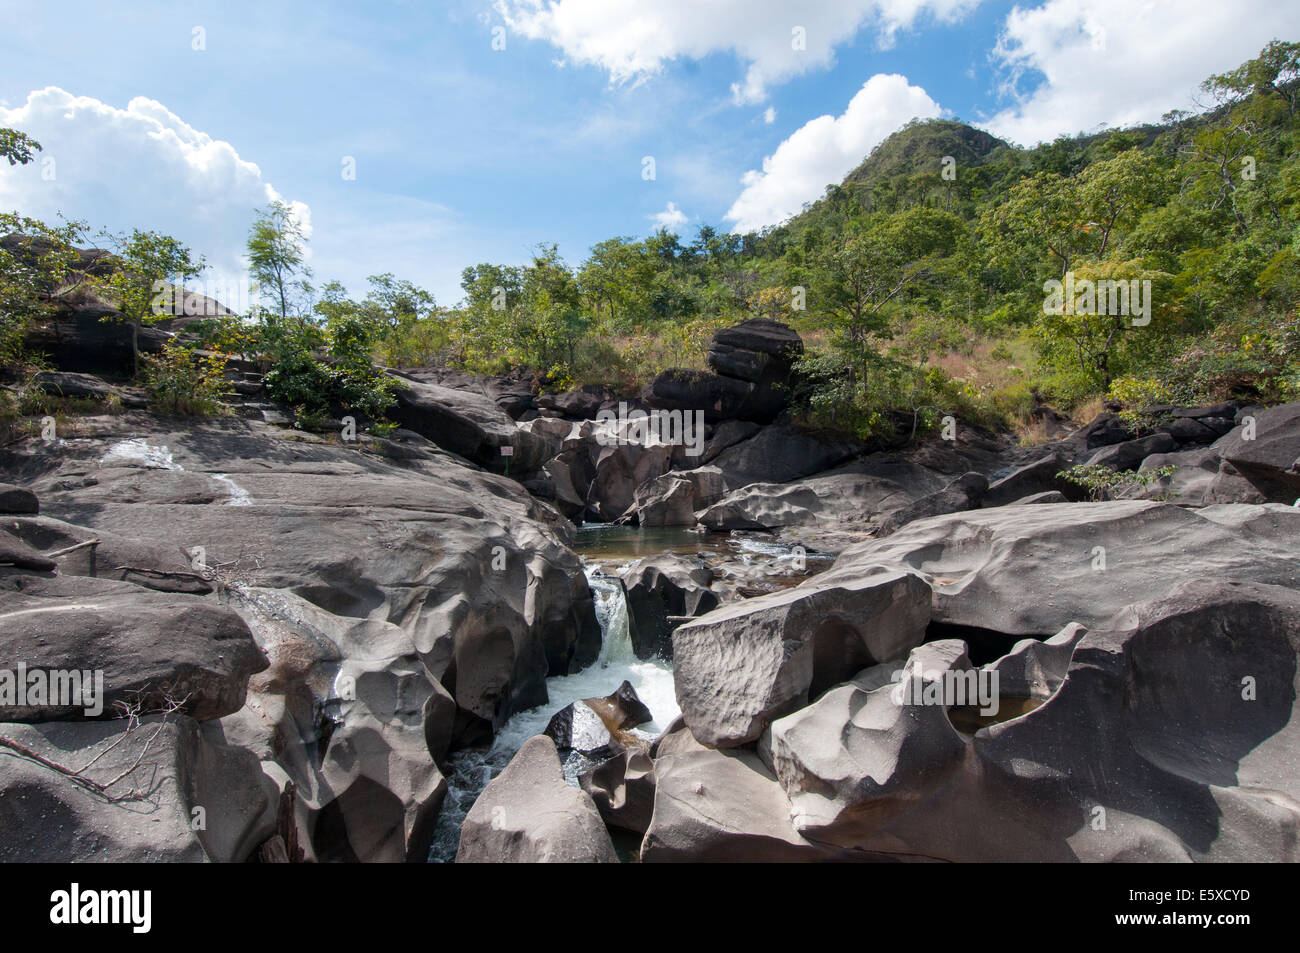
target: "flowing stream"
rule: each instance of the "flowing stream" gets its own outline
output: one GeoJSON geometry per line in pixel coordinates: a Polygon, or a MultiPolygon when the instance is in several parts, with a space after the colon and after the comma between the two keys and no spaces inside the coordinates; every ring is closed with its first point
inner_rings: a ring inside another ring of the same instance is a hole
{"type": "MultiPolygon", "coordinates": [[[[587,525],[579,530],[575,550],[583,556],[585,573],[595,598],[595,609],[602,633],[602,646],[597,661],[579,673],[547,678],[549,703],[515,714],[507,721],[488,748],[464,749],[450,754],[444,772],[449,787],[439,814],[429,858],[430,862],[452,862],[456,855],[461,823],[481,791],[504,768],[526,739],[542,732],[553,715],[574,700],[610,694],[626,679],[653,714],[653,721],[632,731],[652,739],[678,716],[671,663],[660,659],[640,660],[633,654],[628,621],[628,607],[617,572],[638,557],[668,552],[704,557],[765,575],[770,572],[785,585],[792,548],[760,539],[735,536],[710,539],[682,530],[656,530],[587,525]]],[[[576,778],[566,763],[566,779],[576,785],[576,778]]],[[[827,559],[811,552],[807,560],[827,559]]]]}

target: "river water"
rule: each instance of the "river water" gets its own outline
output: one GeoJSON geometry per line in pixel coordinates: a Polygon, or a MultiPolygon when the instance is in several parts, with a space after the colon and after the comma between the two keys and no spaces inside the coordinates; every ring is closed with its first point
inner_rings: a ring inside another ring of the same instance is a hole
{"type": "MultiPolygon", "coordinates": [[[[488,748],[465,749],[449,755],[444,772],[449,788],[439,814],[429,858],[430,862],[451,862],[456,854],[461,823],[481,791],[502,770],[527,739],[542,732],[553,715],[574,700],[610,694],[626,679],[653,715],[653,721],[632,730],[649,740],[669,725],[679,714],[670,661],[637,659],[632,651],[626,601],[617,574],[636,558],[663,553],[697,556],[706,564],[762,590],[793,584],[803,577],[793,570],[800,558],[810,565],[829,564],[829,557],[814,553],[807,554],[753,535],[705,536],[680,529],[645,529],[589,524],[580,527],[574,548],[583,558],[585,573],[596,600],[596,614],[602,631],[602,648],[597,661],[579,673],[547,679],[549,703],[511,716],[488,748]]],[[[566,779],[577,784],[571,762],[566,767],[566,779]]]]}

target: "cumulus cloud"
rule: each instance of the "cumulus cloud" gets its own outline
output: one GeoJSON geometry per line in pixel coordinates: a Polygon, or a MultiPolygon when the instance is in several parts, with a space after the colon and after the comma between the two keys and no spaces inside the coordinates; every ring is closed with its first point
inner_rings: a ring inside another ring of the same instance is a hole
{"type": "Polygon", "coordinates": [[[1191,107],[1194,90],[1209,74],[1228,70],[1254,56],[1273,38],[1292,39],[1300,26],[1300,7],[1274,0],[1241,0],[1228,4],[1190,4],[1182,0],[1050,0],[1034,8],[1014,8],[1006,19],[993,55],[994,64],[1003,71],[1004,90],[1017,100],[983,124],[995,134],[1026,146],[1061,135],[1093,130],[1103,123],[1113,127],[1155,120],[1170,109],[1191,107]],[[1022,94],[1020,88],[1035,82],[1033,90],[1022,94]]]}
{"type": "Polygon", "coordinates": [[[647,217],[656,224],[656,228],[665,228],[669,229],[678,228],[687,223],[688,217],[678,208],[674,202],[669,201],[665,209],[647,217]]]}
{"type": "Polygon", "coordinates": [[[769,125],[775,123],[776,111],[774,107],[769,106],[763,113],[763,117],[764,123],[769,125]]]}
{"type": "MultiPolygon", "coordinates": [[[[282,196],[266,181],[257,165],[240,157],[232,145],[195,129],[157,101],[138,96],[121,109],[90,97],[74,95],[54,86],[30,92],[25,103],[12,109],[0,108],[0,125],[19,128],[45,147],[36,162],[26,167],[0,164],[0,208],[51,221],[59,214],[88,221],[93,229],[106,228],[116,232],[137,228],[173,234],[209,260],[211,278],[229,281],[245,273],[244,244],[255,210],[282,196]]],[[[307,235],[311,232],[311,209],[303,202],[287,202],[307,235]]]]}
{"type": "Polygon", "coordinates": [[[801,210],[804,203],[820,198],[828,184],[840,182],[877,144],[912,118],[933,118],[940,115],[940,106],[921,88],[910,84],[905,77],[895,74],[876,74],[862,86],[839,117],[824,115],[809,121],[781,143],[773,154],[763,160],[762,169],[748,171],[742,178],[743,190],[725,216],[737,232],[757,231],[766,226],[778,224],[801,210]]]}
{"type": "Polygon", "coordinates": [[[891,46],[898,31],[911,28],[924,17],[953,23],[974,8],[980,0],[807,0],[795,6],[784,0],[620,0],[498,0],[494,6],[513,32],[550,43],[562,50],[566,62],[594,66],[607,71],[612,83],[640,82],[660,72],[666,63],[678,58],[698,59],[714,53],[732,53],[744,64],[744,76],[731,86],[736,103],[756,103],[766,99],[767,88],[811,69],[831,66],[835,47],[854,36],[866,24],[876,27],[879,46],[891,46]]]}

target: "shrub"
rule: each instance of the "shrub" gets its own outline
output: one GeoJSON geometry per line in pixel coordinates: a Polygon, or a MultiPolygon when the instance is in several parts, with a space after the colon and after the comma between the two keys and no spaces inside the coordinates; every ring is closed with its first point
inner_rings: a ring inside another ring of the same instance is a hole
{"type": "Polygon", "coordinates": [[[374,420],[382,420],[385,411],[396,402],[392,392],[402,384],[373,366],[370,357],[373,340],[365,322],[354,316],[343,316],[326,331],[313,327],[286,325],[286,321],[270,322],[272,332],[267,347],[274,364],[265,377],[265,385],[272,398],[324,417],[332,407],[356,411],[374,420]],[[327,350],[323,358],[317,356],[314,345],[319,339],[327,350]]]}
{"type": "MultiPolygon", "coordinates": [[[[1090,501],[1095,502],[1112,499],[1130,489],[1147,486],[1172,475],[1178,467],[1171,465],[1144,471],[1117,471],[1101,465],[1076,465],[1068,470],[1059,472],[1056,476],[1087,490],[1090,501]]],[[[1158,498],[1168,499],[1168,493],[1158,498]]]]}
{"type": "Polygon", "coordinates": [[[229,412],[223,400],[230,395],[228,382],[224,376],[227,359],[224,354],[213,352],[201,355],[191,346],[172,340],[166,343],[162,353],[157,356],[144,355],[144,385],[153,408],[163,414],[191,416],[211,416],[229,412]]]}

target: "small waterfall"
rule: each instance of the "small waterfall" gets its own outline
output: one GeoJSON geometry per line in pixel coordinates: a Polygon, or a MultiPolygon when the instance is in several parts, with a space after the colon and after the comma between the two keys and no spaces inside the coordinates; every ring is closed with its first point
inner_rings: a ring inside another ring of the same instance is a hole
{"type": "Polygon", "coordinates": [[[599,570],[589,566],[584,570],[595,601],[595,612],[602,634],[602,643],[597,663],[602,669],[613,663],[626,663],[635,661],[631,639],[626,591],[620,579],[602,574],[599,570]]]}
{"type": "Polygon", "coordinates": [[[453,752],[444,768],[448,789],[437,820],[429,860],[442,863],[455,859],[460,825],[473,803],[488,782],[500,772],[527,739],[543,731],[553,714],[577,699],[608,694],[616,690],[622,681],[629,680],[654,717],[654,721],[632,731],[648,739],[667,726],[678,714],[671,664],[661,660],[640,660],[633,654],[625,589],[620,578],[602,573],[594,566],[583,567],[593,594],[595,613],[602,632],[602,645],[597,661],[581,672],[547,678],[549,703],[511,716],[487,749],[469,749],[453,752]]]}

